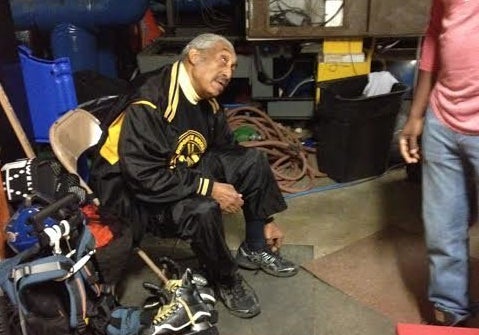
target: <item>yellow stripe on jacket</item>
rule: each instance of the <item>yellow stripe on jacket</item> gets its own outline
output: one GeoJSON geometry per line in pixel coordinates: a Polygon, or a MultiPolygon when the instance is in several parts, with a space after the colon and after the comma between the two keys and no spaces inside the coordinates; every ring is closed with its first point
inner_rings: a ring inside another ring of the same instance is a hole
{"type": "MultiPolygon", "coordinates": [[[[123,121],[124,120],[125,112],[122,112],[111,124],[108,129],[108,137],[103,145],[100,150],[100,155],[112,165],[116,164],[119,160],[118,147],[119,139],[123,121]]],[[[137,105],[146,105],[154,109],[158,108],[154,104],[148,101],[144,100],[140,100],[132,103],[132,104],[137,105]]]]}

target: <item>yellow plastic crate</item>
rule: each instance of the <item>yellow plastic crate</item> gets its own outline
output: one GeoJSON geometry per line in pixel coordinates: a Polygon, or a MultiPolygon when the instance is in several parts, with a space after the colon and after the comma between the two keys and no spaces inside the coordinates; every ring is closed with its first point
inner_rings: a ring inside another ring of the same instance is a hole
{"type": "Polygon", "coordinates": [[[370,61],[368,60],[364,62],[350,62],[318,63],[317,74],[316,82],[324,81],[354,76],[366,74],[370,73],[370,61]]]}
{"type": "Polygon", "coordinates": [[[323,54],[350,54],[361,53],[363,50],[363,42],[362,38],[355,38],[351,39],[325,39],[323,42],[323,54]]]}

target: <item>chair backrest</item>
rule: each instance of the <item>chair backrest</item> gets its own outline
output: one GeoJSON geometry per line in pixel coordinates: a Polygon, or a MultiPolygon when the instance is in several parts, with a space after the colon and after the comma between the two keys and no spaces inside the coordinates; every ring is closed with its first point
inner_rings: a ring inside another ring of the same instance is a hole
{"type": "MultiPolygon", "coordinates": [[[[93,194],[93,192],[78,172],[78,159],[86,150],[97,144],[102,134],[102,130],[100,126],[100,122],[97,118],[87,111],[82,109],[77,108],[69,111],[63,115],[53,123],[49,130],[49,138],[52,149],[56,157],[69,173],[73,173],[79,176],[81,186],[85,188],[88,194],[93,194]]],[[[95,202],[99,200],[95,199],[95,202]]]]}

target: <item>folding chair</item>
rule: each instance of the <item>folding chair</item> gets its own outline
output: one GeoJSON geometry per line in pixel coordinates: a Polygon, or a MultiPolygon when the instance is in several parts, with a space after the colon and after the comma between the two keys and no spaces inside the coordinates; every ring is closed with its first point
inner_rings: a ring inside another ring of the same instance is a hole
{"type": "Polygon", "coordinates": [[[100,121],[87,110],[79,109],[70,110],[53,123],[49,130],[49,138],[52,149],[56,157],[68,172],[78,175],[80,179],[80,185],[86,190],[88,195],[93,197],[93,202],[98,206],[99,200],[93,196],[93,192],[82,177],[78,174],[78,161],[80,156],[88,149],[97,144],[102,134],[102,130],[100,126],[100,121]]]}

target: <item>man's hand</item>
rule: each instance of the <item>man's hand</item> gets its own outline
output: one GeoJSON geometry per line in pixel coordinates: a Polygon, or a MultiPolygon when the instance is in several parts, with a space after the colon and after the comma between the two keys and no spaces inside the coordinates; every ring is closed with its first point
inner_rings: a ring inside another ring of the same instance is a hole
{"type": "Polygon", "coordinates": [[[421,157],[420,154],[420,150],[418,141],[419,137],[422,132],[424,122],[423,118],[414,118],[408,120],[405,125],[400,135],[399,140],[399,146],[401,154],[406,162],[407,163],[418,163],[421,157]]]}
{"type": "Polygon", "coordinates": [[[264,232],[266,244],[270,247],[273,252],[278,252],[281,247],[283,243],[284,238],[284,234],[283,233],[277,224],[273,222],[270,222],[264,226],[264,232]]]}
{"type": "Polygon", "coordinates": [[[243,206],[244,202],[242,198],[242,194],[238,193],[235,189],[231,184],[222,183],[218,182],[214,182],[211,195],[213,199],[219,203],[221,210],[225,212],[230,214],[239,212],[243,206]]]}

